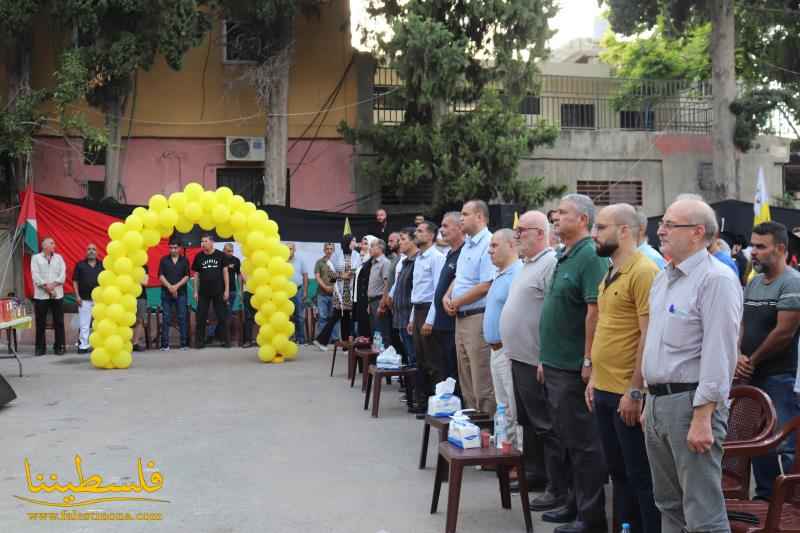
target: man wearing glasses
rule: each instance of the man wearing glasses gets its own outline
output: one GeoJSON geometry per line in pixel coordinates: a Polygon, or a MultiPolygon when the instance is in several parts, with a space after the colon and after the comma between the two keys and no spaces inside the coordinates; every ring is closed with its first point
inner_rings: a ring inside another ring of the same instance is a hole
{"type": "Polygon", "coordinates": [[[79,337],[78,354],[88,353],[91,349],[89,342],[89,337],[91,328],[93,303],[91,295],[94,288],[98,286],[98,276],[103,270],[103,263],[97,260],[97,248],[95,244],[91,243],[87,245],[86,258],[76,264],[73,274],[73,282],[76,303],[78,307],[79,321],[79,337]]]}
{"type": "Polygon", "coordinates": [[[162,285],[161,296],[163,319],[161,331],[161,350],[166,351],[170,350],[169,341],[170,328],[174,316],[177,315],[181,349],[188,349],[187,304],[187,285],[189,278],[189,264],[186,258],[181,255],[179,244],[175,241],[171,241],[169,245],[169,255],[163,257],[159,264],[159,279],[162,285]]]}
{"type": "Polygon", "coordinates": [[[648,458],[652,472],[655,501],[662,514],[662,532],[669,533],[684,531],[730,531],[721,484],[721,462],[728,415],[727,402],[739,352],[737,344],[743,305],[741,284],[733,271],[710,255],[706,248],[718,231],[716,217],[710,206],[699,199],[679,199],[668,208],[658,228],[662,251],[672,260],[653,282],[649,301],[650,317],[643,357],[643,377],[648,386],[643,419],[648,458]]]}

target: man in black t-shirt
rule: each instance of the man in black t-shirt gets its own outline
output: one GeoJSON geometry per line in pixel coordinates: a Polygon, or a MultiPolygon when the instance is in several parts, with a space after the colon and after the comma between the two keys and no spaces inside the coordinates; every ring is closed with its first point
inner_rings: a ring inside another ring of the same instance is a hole
{"type": "Polygon", "coordinates": [[[81,261],[76,264],[73,275],[73,282],[76,303],[78,307],[79,321],[79,340],[78,353],[82,354],[90,352],[89,335],[91,330],[93,301],[91,295],[94,288],[98,286],[98,276],[103,270],[103,263],[97,260],[97,246],[90,242],[87,246],[86,259],[81,261]]]}
{"type": "Polygon", "coordinates": [[[214,239],[209,235],[204,235],[201,240],[201,252],[197,254],[192,264],[194,291],[194,296],[197,303],[196,342],[198,348],[203,348],[205,344],[208,309],[209,305],[213,304],[217,322],[221,326],[223,347],[230,347],[228,334],[226,302],[230,295],[228,269],[225,256],[221,251],[214,249],[214,239]]]}
{"type": "MultiPolygon", "coordinates": [[[[226,304],[228,320],[228,325],[230,328],[230,319],[232,316],[233,306],[237,296],[238,279],[241,273],[241,262],[234,254],[234,248],[232,243],[226,243],[223,247],[223,253],[225,257],[225,265],[228,269],[229,289],[229,296],[226,300],[226,304]]],[[[220,339],[219,329],[214,325],[208,326],[208,338],[216,337],[220,339]]]]}
{"type": "Polygon", "coordinates": [[[161,259],[159,266],[159,279],[162,286],[161,293],[163,320],[161,331],[161,351],[169,351],[169,332],[173,317],[173,313],[177,314],[181,349],[188,349],[187,298],[187,285],[189,277],[189,264],[187,259],[180,254],[180,248],[178,242],[169,242],[169,254],[161,259]]]}

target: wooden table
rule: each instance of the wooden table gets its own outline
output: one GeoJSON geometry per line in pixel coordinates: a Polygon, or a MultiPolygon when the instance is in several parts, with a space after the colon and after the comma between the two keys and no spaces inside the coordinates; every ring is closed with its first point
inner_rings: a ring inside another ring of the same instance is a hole
{"type": "Polygon", "coordinates": [[[504,509],[511,509],[511,503],[509,481],[509,470],[515,466],[518,470],[518,478],[521,502],[527,533],[532,533],[533,529],[529,505],[527,482],[521,452],[515,450],[505,453],[500,449],[493,447],[489,448],[461,449],[447,442],[439,444],[439,452],[431,508],[431,514],[436,514],[441,486],[449,464],[449,479],[447,512],[445,533],[455,533],[456,529],[464,467],[476,465],[485,466],[496,466],[502,505],[504,509]]]}
{"type": "MultiPolygon", "coordinates": [[[[431,427],[438,430],[439,439],[439,443],[447,441],[448,432],[449,428],[450,416],[437,417],[430,415],[426,415],[424,422],[422,441],[419,465],[419,469],[426,469],[428,447],[431,427]]],[[[487,413],[476,411],[468,414],[470,421],[482,429],[487,429],[491,432],[493,429],[493,417],[487,413]]]]}
{"type": "Polygon", "coordinates": [[[365,394],[364,411],[368,408],[369,401],[374,382],[374,387],[372,407],[372,418],[378,418],[381,391],[383,378],[390,378],[393,376],[398,376],[405,380],[406,394],[407,398],[413,398],[413,380],[418,370],[414,367],[386,368],[380,368],[375,365],[370,365],[368,370],[365,374],[367,377],[367,382],[365,394]]]}
{"type": "MultiPolygon", "coordinates": [[[[12,329],[25,329],[31,327],[32,321],[32,317],[28,316],[18,318],[10,321],[0,322],[0,331],[12,329]]],[[[9,348],[12,354],[8,355],[0,356],[0,359],[16,359],[19,369],[19,376],[22,377],[23,373],[22,364],[17,351],[15,343],[9,343],[9,348]]]]}
{"type": "Polygon", "coordinates": [[[376,363],[379,352],[371,349],[371,347],[363,348],[355,347],[350,353],[351,364],[349,365],[351,373],[350,378],[350,383],[351,389],[354,385],[356,371],[357,361],[361,360],[362,376],[362,392],[366,391],[368,371],[369,366],[376,363]]]}

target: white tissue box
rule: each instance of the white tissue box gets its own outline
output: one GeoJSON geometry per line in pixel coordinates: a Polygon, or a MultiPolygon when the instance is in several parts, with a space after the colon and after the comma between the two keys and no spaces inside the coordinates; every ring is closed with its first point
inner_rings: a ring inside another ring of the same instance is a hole
{"type": "Polygon", "coordinates": [[[448,442],[460,448],[464,449],[481,448],[480,428],[467,419],[457,418],[452,418],[449,424],[448,433],[448,442]]]}
{"type": "Polygon", "coordinates": [[[462,406],[460,398],[451,394],[447,393],[430,396],[428,402],[428,415],[438,417],[450,416],[460,410],[462,406]]]}

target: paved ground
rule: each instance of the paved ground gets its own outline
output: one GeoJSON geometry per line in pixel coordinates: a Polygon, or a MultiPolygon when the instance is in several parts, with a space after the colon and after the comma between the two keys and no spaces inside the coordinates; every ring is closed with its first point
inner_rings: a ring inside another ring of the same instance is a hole
{"type": "MultiPolygon", "coordinates": [[[[362,409],[363,399],[358,387],[351,390],[344,380],[345,360],[340,356],[334,378],[329,377],[330,354],[304,347],[296,361],[280,365],[261,365],[252,349],[213,349],[135,354],[134,365],[127,371],[99,371],[92,368],[84,355],[25,357],[25,378],[18,378],[14,361],[0,361],[0,368],[20,397],[0,412],[0,450],[0,531],[136,532],[275,533],[328,532],[357,533],[441,533],[445,529],[446,485],[437,515],[428,514],[434,471],[416,469],[423,425],[401,407],[395,385],[385,389],[380,419],[373,419],[362,409]],[[85,475],[99,473],[108,484],[136,480],[136,457],[154,461],[164,478],[164,488],[152,495],[170,503],[98,503],[80,509],[86,511],[161,512],[164,518],[160,522],[31,521],[26,513],[58,510],[22,502],[13,495],[40,497],[27,491],[23,462],[28,456],[33,474],[57,472],[63,482],[75,480],[73,457],[81,454],[85,475]]],[[[464,477],[459,532],[524,532],[524,523],[517,494],[509,511],[501,509],[495,474],[470,470],[464,477]]],[[[551,533],[550,525],[536,522],[536,533],[551,533]]],[[[434,464],[434,446],[430,446],[429,465],[434,464]]]]}

